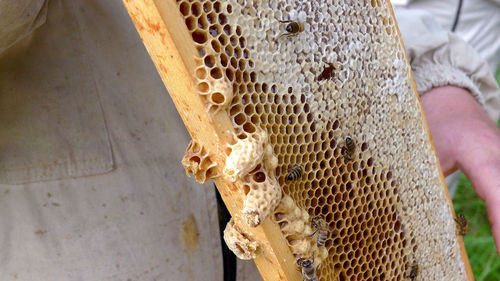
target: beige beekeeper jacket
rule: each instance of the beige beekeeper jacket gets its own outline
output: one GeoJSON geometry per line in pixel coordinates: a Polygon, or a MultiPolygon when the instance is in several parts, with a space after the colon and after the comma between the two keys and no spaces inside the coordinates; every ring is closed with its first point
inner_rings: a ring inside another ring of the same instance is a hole
{"type": "MultiPolygon", "coordinates": [[[[190,139],[121,1],[113,0],[44,1],[40,0],[0,0],[0,280],[67,281],[222,280],[222,261],[215,195],[212,183],[201,185],[186,176],[180,161],[190,139]]],[[[499,92],[487,63],[457,37],[438,30],[439,26],[426,13],[404,12],[399,19],[419,87],[422,92],[436,85],[451,84],[467,87],[493,118],[499,117],[499,92]]],[[[238,262],[238,280],[260,280],[252,262],[238,262]]]]}

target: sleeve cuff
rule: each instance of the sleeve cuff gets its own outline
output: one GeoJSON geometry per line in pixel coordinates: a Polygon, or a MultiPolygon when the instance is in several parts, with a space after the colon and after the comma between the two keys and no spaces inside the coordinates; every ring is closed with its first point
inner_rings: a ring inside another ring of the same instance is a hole
{"type": "Polygon", "coordinates": [[[481,106],[485,109],[485,99],[475,84],[466,74],[456,67],[447,65],[428,63],[420,66],[412,67],[413,74],[418,91],[421,96],[430,90],[435,87],[451,85],[461,87],[467,89],[481,106]]]}

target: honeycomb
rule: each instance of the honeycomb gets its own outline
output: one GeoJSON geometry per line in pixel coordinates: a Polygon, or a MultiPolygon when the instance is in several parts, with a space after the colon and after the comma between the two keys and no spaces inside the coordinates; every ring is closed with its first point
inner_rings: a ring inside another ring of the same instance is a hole
{"type": "Polygon", "coordinates": [[[239,228],[233,217],[226,226],[224,233],[224,239],[228,247],[238,258],[246,260],[252,259],[256,257],[262,253],[262,244],[258,241],[257,241],[239,228]]]}
{"type": "MultiPolygon", "coordinates": [[[[418,263],[419,275],[415,280],[467,280],[451,210],[447,202],[436,157],[431,145],[402,45],[389,3],[377,0],[312,1],[208,0],[203,1],[175,0],[197,51],[195,77],[197,91],[203,98],[210,114],[228,114],[234,129],[234,141],[229,150],[224,168],[224,177],[240,185],[245,196],[243,221],[253,228],[270,216],[277,222],[295,258],[308,258],[314,253],[318,258],[318,280],[408,280],[411,268],[418,263]],[[317,248],[311,234],[310,217],[323,216],[329,231],[325,245],[317,248]],[[293,181],[287,181],[288,172],[297,165],[302,168],[301,177],[293,181]],[[290,33],[290,23],[300,23],[301,30],[290,33]]],[[[248,235],[237,231],[239,226],[233,222],[227,226],[228,244],[237,251],[247,253],[236,246],[239,241],[247,245],[248,235]]],[[[246,253],[245,258],[256,256],[246,253]]]]}
{"type": "Polygon", "coordinates": [[[196,141],[191,141],[188,146],[186,150],[185,154],[182,160],[182,164],[185,168],[186,174],[193,174],[198,182],[202,183],[217,176],[217,172],[215,168],[218,164],[211,160],[208,153],[205,148],[201,144],[196,141]]]}
{"type": "Polygon", "coordinates": [[[250,138],[238,139],[235,144],[229,146],[230,152],[227,158],[223,172],[224,175],[229,181],[234,182],[239,178],[246,175],[258,165],[262,161],[267,141],[267,135],[264,130],[254,134],[250,138]]]}
{"type": "Polygon", "coordinates": [[[198,79],[196,86],[199,94],[204,97],[205,102],[207,105],[209,112],[215,114],[221,110],[226,109],[232,100],[233,91],[230,83],[227,78],[220,73],[212,73],[208,76],[206,65],[214,66],[216,62],[211,60],[214,57],[204,58],[203,62],[201,59],[196,60],[197,68],[195,72],[198,79]]]}
{"type": "Polygon", "coordinates": [[[314,256],[314,267],[320,265],[324,259],[328,256],[328,252],[325,247],[318,248],[316,245],[316,240],[310,238],[313,233],[310,223],[310,217],[307,211],[299,208],[291,197],[287,195],[285,195],[275,210],[273,218],[278,224],[292,252],[298,257],[309,258],[314,256]]]}

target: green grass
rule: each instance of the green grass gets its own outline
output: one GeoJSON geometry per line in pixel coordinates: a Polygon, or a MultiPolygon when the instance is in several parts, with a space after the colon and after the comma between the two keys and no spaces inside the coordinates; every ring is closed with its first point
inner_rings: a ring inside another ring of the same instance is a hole
{"type": "Polygon", "coordinates": [[[488,219],[484,202],[475,194],[469,181],[462,174],[459,181],[458,189],[453,199],[454,207],[457,214],[464,214],[469,222],[469,233],[464,237],[464,241],[476,281],[500,281],[500,259],[497,254],[488,219]]]}
{"type": "MultiPolygon", "coordinates": [[[[464,237],[464,241],[474,275],[476,281],[500,281],[500,259],[497,253],[493,238],[491,232],[491,227],[489,223],[484,202],[477,197],[470,183],[463,174],[460,177],[457,191],[453,199],[454,208],[456,213],[465,215],[469,222],[470,229],[468,234],[464,237]]],[[[496,74],[496,78],[500,85],[500,70],[496,74]]],[[[498,124],[500,128],[500,119],[498,124]]]]}

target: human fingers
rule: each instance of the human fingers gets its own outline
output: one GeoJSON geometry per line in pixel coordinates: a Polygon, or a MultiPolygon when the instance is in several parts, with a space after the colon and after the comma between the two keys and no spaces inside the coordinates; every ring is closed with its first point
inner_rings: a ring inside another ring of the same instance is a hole
{"type": "Polygon", "coordinates": [[[465,171],[466,175],[469,179],[479,197],[485,201],[489,220],[491,225],[492,234],[494,239],[498,254],[500,255],[500,166],[498,162],[497,164],[483,164],[481,168],[465,171]]]}
{"type": "Polygon", "coordinates": [[[492,230],[492,233],[495,243],[497,250],[497,252],[500,256],[500,200],[498,200],[498,196],[497,195],[496,200],[492,200],[486,203],[488,215],[490,222],[492,230]]]}

